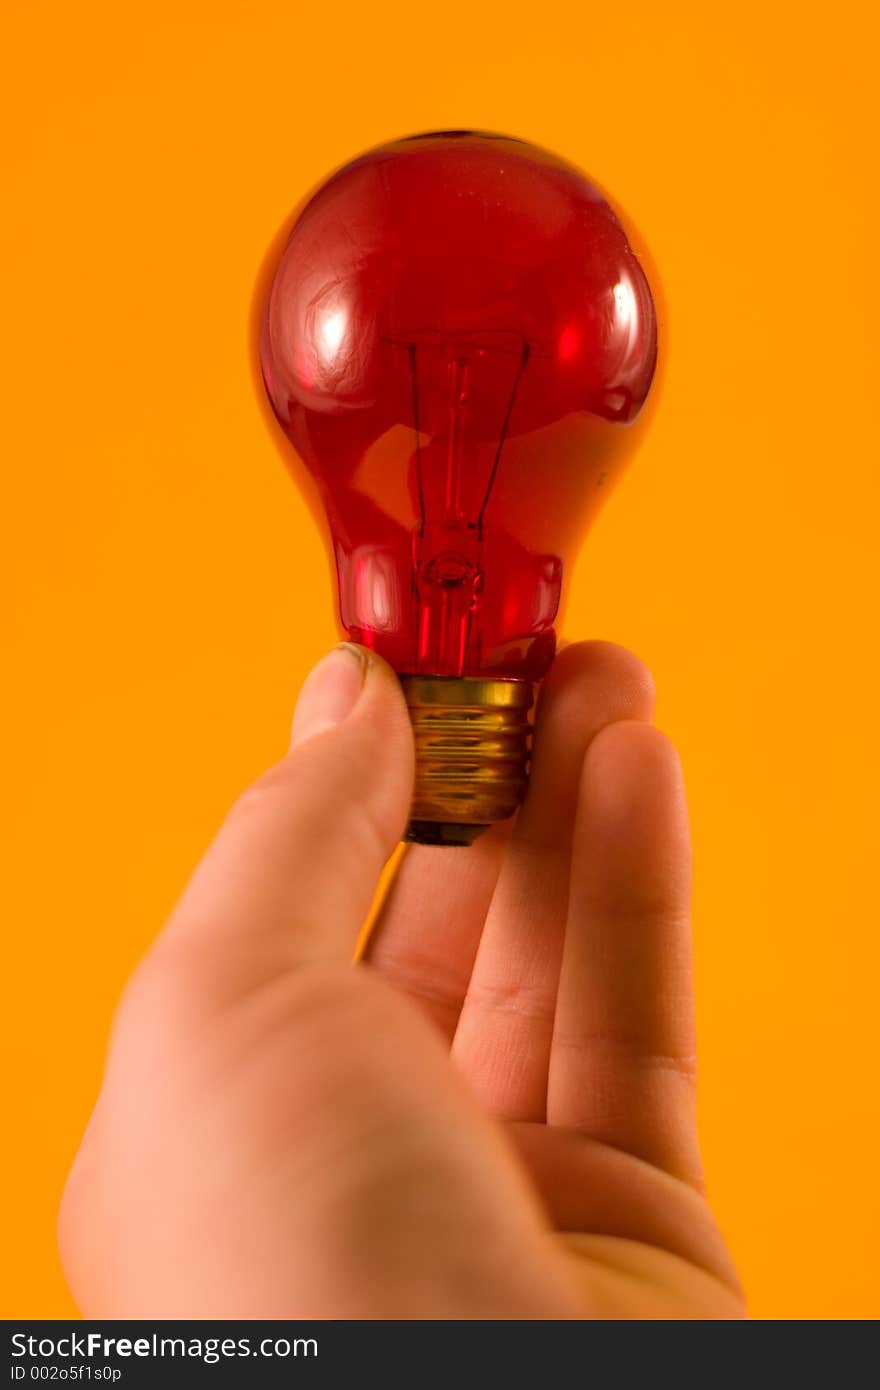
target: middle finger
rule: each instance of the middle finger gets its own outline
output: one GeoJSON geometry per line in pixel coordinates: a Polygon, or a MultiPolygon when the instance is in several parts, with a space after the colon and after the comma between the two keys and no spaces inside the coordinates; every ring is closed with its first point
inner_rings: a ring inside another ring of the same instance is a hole
{"type": "Polygon", "coordinates": [[[511,1120],[540,1121],[545,1118],[549,1060],[568,900],[572,835],[582,763],[592,738],[606,725],[623,719],[650,720],[653,710],[653,683],[643,664],[625,649],[606,642],[585,642],[567,647],[557,660],[541,692],[536,723],[532,772],[527,795],[514,828],[489,909],[453,1043],[453,1053],[478,1097],[490,1112],[511,1120]]]}

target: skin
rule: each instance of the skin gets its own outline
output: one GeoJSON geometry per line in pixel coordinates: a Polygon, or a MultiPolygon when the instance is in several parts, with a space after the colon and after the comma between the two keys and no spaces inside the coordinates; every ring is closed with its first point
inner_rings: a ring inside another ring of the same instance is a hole
{"type": "Polygon", "coordinates": [[[741,1318],[744,1297],[704,1195],[694,1113],[694,1045],[689,923],[689,837],[680,765],[672,745],[652,727],[652,680],[634,656],[610,644],[585,642],[563,651],[540,693],[530,790],[515,825],[493,829],[470,849],[408,849],[360,964],[351,960],[382,869],[406,825],[414,757],[407,714],[394,673],[363,650],[343,645],[315,668],[300,693],[289,754],[239,798],[117,1009],[103,1086],[64,1192],[58,1232],[67,1280],[88,1318],[480,1318],[484,1319],[741,1318]]]}

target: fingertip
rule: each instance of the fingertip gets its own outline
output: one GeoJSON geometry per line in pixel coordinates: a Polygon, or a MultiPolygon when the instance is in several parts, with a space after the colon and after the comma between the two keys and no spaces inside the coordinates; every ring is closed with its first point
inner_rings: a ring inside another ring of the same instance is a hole
{"type": "Polygon", "coordinates": [[[354,648],[362,653],[365,664],[365,676],[362,695],[352,714],[352,724],[361,737],[362,746],[373,751],[385,766],[393,762],[402,780],[408,783],[410,795],[414,776],[415,753],[411,720],[400,680],[391,666],[375,653],[363,648],[354,648]]]}
{"type": "Polygon", "coordinates": [[[367,741],[384,761],[389,757],[406,760],[412,756],[411,726],[400,682],[392,668],[377,654],[358,644],[342,642],[319,660],[307,675],[300,690],[292,721],[290,751],[294,752],[316,736],[341,731],[343,726],[353,725],[352,732],[360,745],[367,741]]]}
{"type": "Polygon", "coordinates": [[[593,641],[571,644],[560,655],[542,687],[535,721],[531,784],[525,808],[527,820],[533,806],[544,820],[553,806],[561,816],[573,817],[577,796],[577,787],[585,753],[603,727],[623,719],[650,720],[653,714],[654,688],[650,673],[639,659],[622,647],[608,642],[593,641]]]}
{"type": "Polygon", "coordinates": [[[368,669],[367,654],[363,649],[348,643],[341,643],[319,660],[306,676],[296,703],[292,722],[290,742],[291,749],[300,746],[312,738],[341,724],[354,709],[364,689],[368,669]]]}
{"type": "Polygon", "coordinates": [[[592,780],[609,795],[628,794],[634,786],[649,789],[655,785],[662,785],[663,789],[684,795],[684,778],[680,756],[674,743],[664,732],[653,725],[637,719],[621,719],[607,725],[597,733],[589,749],[583,772],[583,780],[592,780]]]}
{"type": "Polygon", "coordinates": [[[662,731],[640,721],[624,720],[607,725],[595,737],[585,759],[580,782],[577,838],[584,854],[588,845],[591,859],[602,882],[614,885],[614,892],[638,896],[640,886],[672,901],[685,901],[690,887],[690,838],[683,769],[675,744],[662,731]]]}
{"type": "MultiPolygon", "coordinates": [[[[352,797],[383,827],[383,835],[395,843],[403,830],[410,805],[414,775],[414,749],[411,724],[400,681],[391,667],[380,656],[364,647],[345,642],[320,661],[307,678],[300,698],[316,704],[314,733],[293,740],[291,751],[280,767],[280,775],[311,789],[315,818],[328,801],[335,802],[343,822],[353,814],[352,797]],[[329,681],[342,680],[349,695],[357,682],[356,696],[342,711],[342,717],[332,718],[344,704],[336,689],[329,689],[329,710],[321,707],[323,672],[329,671],[329,681]]],[[[295,734],[300,722],[298,705],[294,720],[295,734]]]]}
{"type": "Polygon", "coordinates": [[[616,643],[596,639],[568,644],[559,653],[542,687],[541,703],[552,703],[570,691],[581,692],[586,683],[594,695],[613,692],[615,707],[621,718],[650,720],[653,715],[655,700],[655,684],[650,670],[640,658],[626,648],[616,643]]]}

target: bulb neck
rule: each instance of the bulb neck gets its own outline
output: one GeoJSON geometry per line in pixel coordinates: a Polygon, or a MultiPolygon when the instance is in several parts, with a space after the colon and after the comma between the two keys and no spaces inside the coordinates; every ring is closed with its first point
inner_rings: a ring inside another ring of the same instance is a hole
{"type": "Polygon", "coordinates": [[[533,701],[532,683],[518,680],[404,675],[400,677],[413,728],[416,759],[415,791],[406,840],[422,844],[463,846],[472,843],[490,824],[511,817],[522,800],[527,783],[531,727],[527,716],[533,701]]]}

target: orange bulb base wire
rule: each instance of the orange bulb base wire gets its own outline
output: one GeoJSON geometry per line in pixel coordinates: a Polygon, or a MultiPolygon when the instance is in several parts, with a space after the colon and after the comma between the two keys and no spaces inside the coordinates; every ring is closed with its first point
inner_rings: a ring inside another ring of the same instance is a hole
{"type": "Polygon", "coordinates": [[[418,844],[468,846],[491,824],[509,818],[520,805],[527,785],[531,730],[529,714],[534,694],[531,681],[492,678],[404,675],[400,678],[410,715],[415,740],[416,766],[414,799],[405,839],[418,844]]]}

